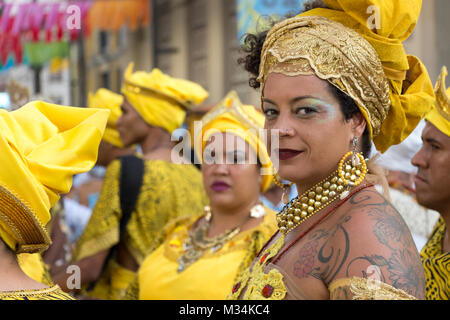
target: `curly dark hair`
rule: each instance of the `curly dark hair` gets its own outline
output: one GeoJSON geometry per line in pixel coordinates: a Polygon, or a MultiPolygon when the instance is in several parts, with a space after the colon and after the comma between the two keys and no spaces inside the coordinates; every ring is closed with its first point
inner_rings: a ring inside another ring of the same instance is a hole
{"type": "MultiPolygon", "coordinates": [[[[281,20],[277,21],[271,18],[268,29],[256,34],[251,34],[249,33],[244,36],[241,48],[245,55],[238,59],[238,63],[242,65],[246,71],[250,73],[249,86],[257,90],[261,85],[257,80],[261,59],[261,53],[265,40],[270,29],[281,20]]],[[[346,94],[330,83],[327,82],[330,91],[339,102],[340,108],[344,116],[345,121],[350,120],[354,115],[362,113],[359,108],[351,97],[346,94]]],[[[371,148],[372,147],[368,128],[367,127],[362,137],[362,150],[364,157],[368,158],[370,156],[371,148]]],[[[312,0],[304,2],[303,9],[300,13],[308,11],[317,8],[326,8],[322,0],[312,0]]]]}

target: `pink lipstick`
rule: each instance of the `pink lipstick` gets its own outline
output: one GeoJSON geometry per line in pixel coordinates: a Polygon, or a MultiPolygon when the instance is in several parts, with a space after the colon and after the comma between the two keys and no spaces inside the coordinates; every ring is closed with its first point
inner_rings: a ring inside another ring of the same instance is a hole
{"type": "Polygon", "coordinates": [[[211,185],[211,189],[214,191],[219,192],[225,191],[229,189],[230,189],[230,187],[227,183],[220,181],[216,181],[211,185]]]}

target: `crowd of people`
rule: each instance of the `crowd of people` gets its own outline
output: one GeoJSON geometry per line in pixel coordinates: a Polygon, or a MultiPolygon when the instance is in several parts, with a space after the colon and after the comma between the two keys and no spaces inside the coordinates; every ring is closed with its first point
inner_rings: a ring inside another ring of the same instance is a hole
{"type": "Polygon", "coordinates": [[[12,112],[0,111],[0,300],[67,300],[78,299],[123,300],[329,300],[448,300],[450,296],[450,97],[445,81],[447,70],[444,65],[438,79],[431,81],[425,65],[416,57],[406,53],[402,44],[411,34],[419,17],[422,1],[371,1],[379,7],[381,23],[376,28],[368,24],[364,0],[306,1],[302,13],[276,22],[264,32],[245,35],[241,70],[250,74],[249,85],[261,92],[261,106],[244,105],[234,90],[199,116],[201,131],[195,133],[186,119],[204,103],[209,93],[197,83],[167,75],[157,69],[135,71],[131,62],[124,75],[120,93],[101,88],[90,94],[88,108],[55,105],[35,100],[12,112]],[[174,140],[174,132],[184,125],[188,129],[183,137],[174,140]]]}

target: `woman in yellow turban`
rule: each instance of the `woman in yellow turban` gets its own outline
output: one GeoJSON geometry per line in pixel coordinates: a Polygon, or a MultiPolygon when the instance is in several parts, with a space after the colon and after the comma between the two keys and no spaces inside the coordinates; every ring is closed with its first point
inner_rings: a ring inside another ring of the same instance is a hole
{"type": "MultiPolygon", "coordinates": [[[[51,218],[49,210],[59,200],[59,194],[67,193],[70,189],[73,175],[90,170],[96,162],[98,147],[104,131],[109,112],[104,110],[66,107],[39,102],[32,102],[11,113],[0,110],[0,153],[2,157],[2,164],[0,168],[0,299],[26,299],[30,300],[72,299],[57,286],[49,287],[33,279],[37,276],[30,274],[26,275],[18,265],[24,262],[16,260],[18,255],[40,253],[46,250],[51,243],[50,238],[45,226],[51,218]]],[[[39,267],[43,265],[37,261],[36,266],[39,267]]]]}
{"type": "Polygon", "coordinates": [[[271,164],[267,151],[258,134],[264,123],[264,116],[252,106],[242,105],[236,93],[232,91],[227,97],[203,117],[201,131],[195,139],[195,149],[199,159],[202,159],[202,168],[203,180],[210,205],[193,216],[180,218],[173,221],[165,228],[163,244],[147,257],[139,270],[137,278],[129,289],[127,298],[146,300],[223,300],[231,289],[237,274],[247,268],[262,246],[276,229],[275,212],[260,204],[259,197],[271,184],[272,177],[269,171],[264,175],[263,169],[270,170],[271,164]]]}
{"type": "Polygon", "coordinates": [[[426,116],[426,125],[422,134],[423,146],[410,162],[419,169],[415,178],[416,192],[416,198],[421,205],[439,212],[440,218],[435,226],[431,235],[421,252],[421,257],[426,275],[426,300],[450,300],[450,234],[449,230],[450,206],[450,89],[446,87],[445,80],[448,70],[444,66],[435,88],[436,98],[436,105],[426,116]]]}
{"type": "MultiPolygon", "coordinates": [[[[120,300],[146,255],[160,244],[160,234],[164,226],[172,219],[192,214],[197,214],[207,204],[207,200],[200,172],[193,164],[181,161],[171,153],[175,145],[171,138],[172,133],[183,124],[186,110],[200,104],[207,98],[208,93],[198,84],[186,80],[173,78],[156,69],[151,72],[137,71],[133,72],[133,63],[125,71],[122,93],[125,97],[122,106],[122,115],[116,122],[124,148],[139,143],[143,154],[142,158],[132,156],[113,161],[107,169],[99,199],[88,223],[75,247],[72,264],[78,264],[82,271],[82,294],[96,299],[120,300]]],[[[64,286],[68,275],[61,274],[54,280],[66,290],[64,286]]]]}
{"type": "Polygon", "coordinates": [[[111,112],[99,150],[97,165],[107,167],[113,160],[125,155],[135,154],[136,150],[134,147],[124,148],[120,135],[117,129],[117,122],[122,114],[121,108],[123,103],[124,97],[121,95],[104,88],[100,88],[94,94],[90,93],[88,99],[88,107],[93,108],[103,108],[109,110],[111,112]]]}
{"type": "Polygon", "coordinates": [[[262,87],[262,107],[266,118],[265,129],[279,133],[279,139],[272,138],[268,140],[273,161],[278,160],[277,171],[281,178],[296,184],[299,196],[286,205],[277,217],[279,230],[265,246],[252,266],[244,272],[230,293],[231,299],[412,299],[424,297],[424,275],[419,256],[408,228],[397,211],[373,186],[374,176],[378,177],[376,167],[365,161],[369,157],[371,142],[382,152],[405,139],[434,103],[433,87],[425,68],[417,58],[406,55],[402,43],[412,32],[419,16],[422,1],[346,0],[309,1],[303,13],[275,24],[267,33],[247,36],[248,55],[244,60],[248,71],[256,75],[250,84],[262,87]]]}

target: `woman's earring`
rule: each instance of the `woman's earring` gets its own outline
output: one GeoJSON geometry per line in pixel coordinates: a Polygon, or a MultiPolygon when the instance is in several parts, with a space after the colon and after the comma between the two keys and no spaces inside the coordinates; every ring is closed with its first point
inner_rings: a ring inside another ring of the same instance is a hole
{"type": "Polygon", "coordinates": [[[357,153],[358,138],[355,137],[353,140],[353,150],[347,153],[340,161],[338,170],[339,178],[343,181],[345,186],[347,186],[347,190],[341,194],[341,199],[344,199],[349,193],[351,188],[357,186],[362,183],[365,178],[368,171],[366,162],[362,153],[357,153]],[[351,161],[346,161],[348,157],[351,157],[351,161]]]}
{"type": "Polygon", "coordinates": [[[209,223],[211,221],[212,217],[211,209],[210,206],[205,206],[204,208],[205,220],[209,223]]]}
{"type": "Polygon", "coordinates": [[[277,174],[276,173],[273,175],[274,181],[274,183],[283,190],[281,201],[286,205],[290,202],[289,195],[289,191],[290,187],[295,183],[292,182],[288,184],[283,184],[280,180],[277,174]]]}
{"type": "Polygon", "coordinates": [[[356,137],[354,137],[353,142],[353,148],[352,161],[352,165],[355,166],[359,165],[360,163],[359,159],[357,155],[357,148],[359,139],[356,137]]]}

